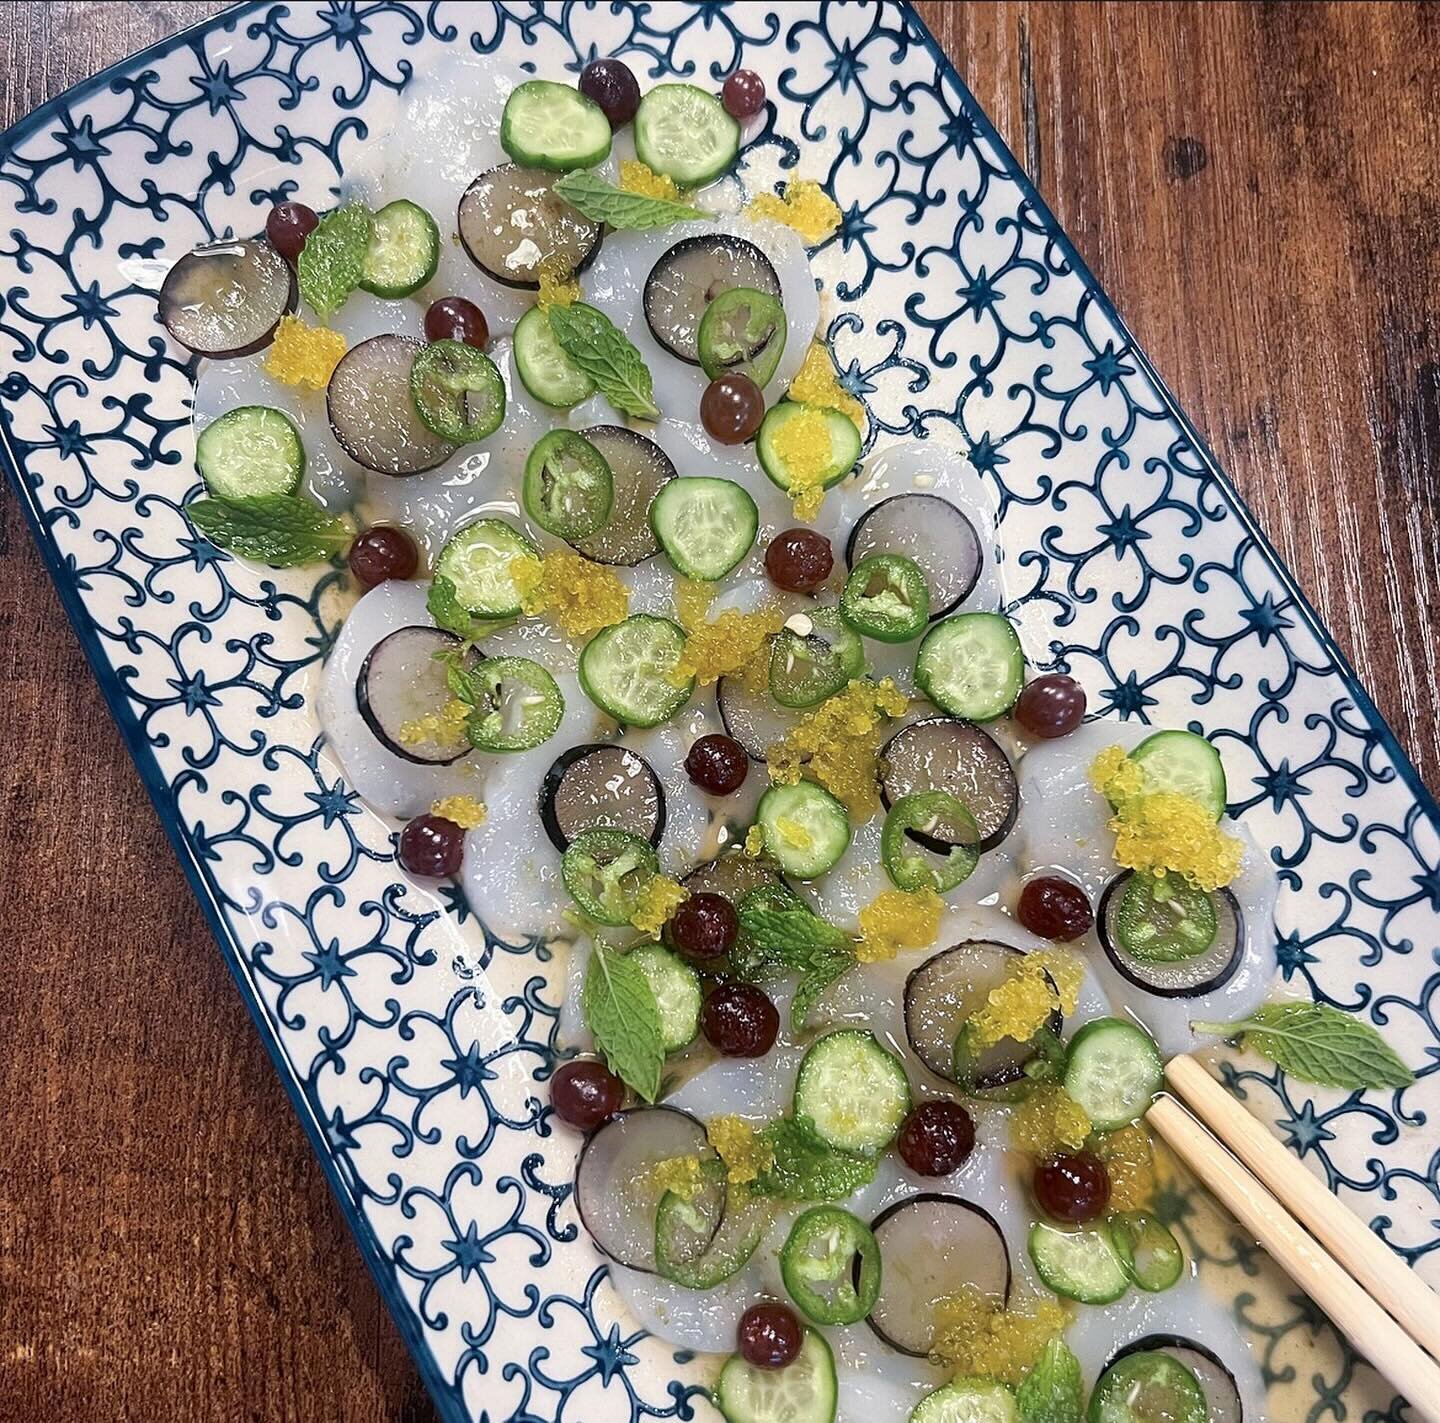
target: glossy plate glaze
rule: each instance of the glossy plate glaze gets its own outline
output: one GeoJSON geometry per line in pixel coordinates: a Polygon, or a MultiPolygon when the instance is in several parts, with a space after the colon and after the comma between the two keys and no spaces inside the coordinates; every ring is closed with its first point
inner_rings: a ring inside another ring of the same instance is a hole
{"type": "MultiPolygon", "coordinates": [[[[1237,816],[1272,853],[1281,879],[1277,952],[1286,983],[1379,1023],[1421,1077],[1401,1094],[1315,1092],[1253,1063],[1226,1063],[1224,1077],[1383,1238],[1431,1277],[1440,1253],[1433,1129],[1440,1077],[1440,816],[1387,728],[1078,257],[920,21],[901,5],[562,6],[374,3],[243,7],[144,52],[48,104],[4,136],[0,177],[13,211],[0,250],[0,379],[7,461],[69,614],[220,943],[389,1304],[446,1419],[628,1421],[705,1412],[705,1371],[626,1320],[568,1199],[575,1139],[552,1128],[544,1106],[562,979],[545,947],[490,938],[454,887],[422,892],[394,870],[390,826],[361,803],[319,741],[313,702],[320,666],[349,601],[340,573],[273,572],[231,561],[192,532],[179,508],[195,484],[187,366],[156,323],[154,293],[167,266],[204,237],[255,230],[272,200],[323,194],[395,113],[400,90],[444,50],[491,54],[553,76],[599,54],[623,54],[648,84],[676,74],[709,84],[741,64],[763,74],[774,102],[756,162],[825,178],[845,213],[841,231],[815,258],[828,286],[822,315],[849,388],[868,404],[874,441],[922,434],[962,450],[998,495],[1014,612],[1034,662],[1071,669],[1105,716],[1203,729],[1223,748],[1237,816]]],[[[1272,1417],[1396,1416],[1388,1390],[1246,1244],[1202,1227],[1206,1204],[1177,1190],[1169,1203],[1234,1304],[1272,1391],[1272,1417]]]]}

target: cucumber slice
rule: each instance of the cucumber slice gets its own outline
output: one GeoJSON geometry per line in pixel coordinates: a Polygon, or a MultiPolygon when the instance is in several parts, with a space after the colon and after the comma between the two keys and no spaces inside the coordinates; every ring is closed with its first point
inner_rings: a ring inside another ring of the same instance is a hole
{"type": "Polygon", "coordinates": [[[240,499],[297,492],[303,476],[307,460],[300,435],[288,416],[276,408],[254,405],[235,408],[219,416],[200,433],[196,445],[196,464],[210,494],[221,499],[240,499]]]}
{"type": "Polygon", "coordinates": [[[654,994],[659,1011],[662,1045],[666,1053],[679,1051],[693,1041],[698,1031],[702,992],[699,978],[692,967],[659,944],[644,944],[630,953],[629,958],[642,971],[654,994]]]}
{"type": "Polygon", "coordinates": [[[436,223],[424,209],[407,200],[397,200],[386,205],[373,215],[372,230],[363,261],[360,286],[369,293],[385,299],[402,299],[424,286],[435,276],[440,252],[440,235],[436,223]]]}
{"type": "Polygon", "coordinates": [[[803,1058],[797,1075],[794,1099],[794,1115],[808,1120],[817,1138],[838,1149],[855,1155],[872,1156],[893,1142],[911,1105],[911,1092],[903,1064],[867,1030],[847,1029],[831,1032],[814,1043],[803,1058]]]}
{"type": "Polygon", "coordinates": [[[909,1423],[1020,1423],[1021,1417],[1014,1394],[1001,1382],[985,1379],[959,1379],[926,1395],[909,1414],[909,1423]]]}
{"type": "Polygon", "coordinates": [[[558,409],[568,409],[593,395],[596,389],[593,379],[573,363],[556,339],[545,311],[537,306],[526,311],[513,331],[513,353],[517,374],[528,393],[543,404],[558,409]]]}
{"type": "Polygon", "coordinates": [[[861,676],[866,656],[861,638],[842,620],[837,609],[822,607],[793,615],[772,641],[768,670],[768,684],[771,696],[782,706],[796,709],[814,706],[844,689],[851,679],[861,676]]]}
{"type": "Polygon", "coordinates": [[[690,188],[702,186],[719,177],[733,163],[739,152],[740,126],[715,95],[691,84],[669,83],[657,85],[642,98],[634,119],[635,155],[656,173],[673,179],[679,186],[690,188]]]}
{"type": "Polygon", "coordinates": [[[1022,689],[1025,663],[1023,651],[1014,628],[1008,619],[998,613],[974,612],[951,617],[933,626],[919,645],[915,671],[918,688],[943,711],[970,721],[990,721],[1010,710],[1022,689]]]}
{"type": "Polygon", "coordinates": [[[810,413],[819,415],[824,421],[830,440],[830,459],[820,482],[825,489],[831,487],[847,475],[858,460],[861,447],[860,433],[854,423],[840,411],[787,400],[774,406],[766,413],[757,436],[756,450],[761,464],[772,483],[787,491],[791,488],[791,474],[782,450],[784,443],[782,436],[788,424],[810,413]]]}
{"type": "Polygon", "coordinates": [[[1092,1395],[1088,1410],[1089,1423],[1205,1423],[1210,1416],[1206,1395],[1194,1372],[1171,1355],[1158,1351],[1145,1351],[1126,1355],[1110,1365],[1101,1376],[1092,1395]]]}
{"type": "Polygon", "coordinates": [[[754,543],[758,527],[758,508],[749,493],[733,481],[711,477],[686,477],[668,481],[651,502],[649,513],[651,527],[669,561],[682,576],[701,581],[720,580],[742,561],[754,543]]]}
{"type": "Polygon", "coordinates": [[[693,678],[679,685],[671,680],[685,643],[684,629],[668,619],[646,614],[635,614],[597,634],[584,648],[579,659],[579,679],[583,690],[600,709],[624,724],[640,727],[654,727],[674,715],[689,698],[694,688],[693,678]]]}
{"type": "Polygon", "coordinates": [[[1169,730],[1156,733],[1146,739],[1129,754],[1144,772],[1143,792],[1169,791],[1184,795],[1203,804],[1217,821],[1224,814],[1227,800],[1227,784],[1222,762],[1214,746],[1203,737],[1185,730],[1169,730]]]}
{"type": "Polygon", "coordinates": [[[1033,1226],[1028,1237],[1029,1254],[1042,1281],[1055,1293],[1064,1298],[1092,1305],[1106,1304],[1120,1298],[1128,1289],[1130,1280],[1107,1232],[1103,1230],[1062,1231],[1042,1222],[1033,1226]]]}
{"type": "Polygon", "coordinates": [[[764,792],[757,806],[756,821],[763,831],[766,848],[784,872],[802,880],[814,879],[829,870],[841,857],[850,843],[851,827],[845,807],[830,793],[812,782],[801,781],[793,785],[773,785],[764,792]]]}
{"type": "Polygon", "coordinates": [[[540,527],[566,541],[585,538],[601,529],[610,517],[614,498],[614,479],[608,463],[597,448],[582,435],[567,429],[554,429],[540,439],[528,455],[523,476],[522,497],[526,512],[540,527]]]}
{"type": "Polygon", "coordinates": [[[730,1356],[722,1369],[715,1390],[715,1402],[728,1423],[835,1423],[837,1403],[837,1384],[833,1353],[823,1336],[814,1330],[807,1331],[796,1359],[781,1369],[762,1369],[748,1363],[739,1355],[730,1356]]]}
{"type": "Polygon", "coordinates": [[[1142,1211],[1116,1213],[1106,1222],[1115,1252],[1129,1279],[1140,1288],[1149,1292],[1160,1292],[1176,1284],[1184,1271],[1185,1261],[1182,1247],[1173,1232],[1153,1214],[1142,1211]]]}
{"type": "Polygon", "coordinates": [[[486,354],[462,342],[446,339],[425,344],[416,354],[410,372],[410,390],[416,412],[427,430],[456,445],[485,439],[502,425],[506,407],[506,394],[503,379],[496,365],[486,354]]]}
{"type": "Polygon", "coordinates": [[[502,116],[500,143],[509,157],[522,166],[558,171],[592,167],[607,158],[611,145],[611,127],[602,109],[570,85],[543,80],[529,80],[515,87],[508,99],[502,116]]]}
{"type": "Polygon", "coordinates": [[[1137,1120],[1145,1112],[1163,1084],[1163,1060],[1155,1041],[1137,1025],[1119,1018],[1100,1018],[1087,1023],[1075,1035],[1068,1048],[1063,1085],[1067,1094],[1083,1108],[1096,1130],[1113,1130],[1137,1120]]]}
{"type": "Polygon", "coordinates": [[[491,619],[515,617],[521,613],[521,598],[510,571],[511,561],[520,556],[538,556],[536,548],[525,535],[500,518],[483,518],[459,530],[443,547],[436,564],[436,576],[449,579],[462,606],[476,616],[491,619]]]}

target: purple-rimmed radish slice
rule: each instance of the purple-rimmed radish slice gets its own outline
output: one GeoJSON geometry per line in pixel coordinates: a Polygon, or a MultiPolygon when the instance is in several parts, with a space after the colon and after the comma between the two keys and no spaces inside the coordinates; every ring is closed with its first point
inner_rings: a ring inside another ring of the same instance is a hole
{"type": "Polygon", "coordinates": [[[458,653],[464,648],[460,639],[435,627],[413,626],[396,630],[377,643],[366,657],[356,678],[355,693],[358,710],[372,733],[391,753],[416,764],[448,764],[467,754],[472,748],[462,726],[454,726],[442,714],[454,697],[447,683],[446,667],[436,654],[458,653]]]}
{"type": "Polygon", "coordinates": [[[706,893],[718,894],[737,906],[746,893],[757,887],[773,887],[784,883],[778,872],[767,859],[748,856],[737,848],[699,865],[683,877],[682,883],[691,894],[706,893]]]}
{"type": "MultiPolygon", "coordinates": [[[[1244,958],[1245,939],[1243,916],[1239,902],[1229,889],[1221,888],[1209,893],[1209,904],[1214,916],[1215,935],[1207,947],[1185,957],[1136,953],[1127,944],[1127,935],[1136,935],[1136,926],[1123,924],[1125,897],[1134,875],[1127,870],[1110,881],[1100,899],[1095,920],[1101,944],[1113,967],[1126,981],[1149,994],[1164,998],[1192,998],[1220,990],[1237,972],[1244,958]]],[[[1183,892],[1187,897],[1204,893],[1186,887],[1183,892]]]]}
{"type": "Polygon", "coordinates": [[[884,1264],[880,1293],[867,1321],[881,1340],[904,1354],[925,1358],[935,1341],[935,1302],[969,1284],[998,1305],[1007,1303],[1011,1286],[1011,1264],[1003,1233],[994,1218],[980,1206],[953,1195],[926,1192],[907,1197],[884,1210],[871,1225],[884,1264]]]}
{"type": "Polygon", "coordinates": [[[572,542],[572,547],[592,561],[619,566],[635,566],[659,552],[660,546],[652,529],[649,516],[650,505],[662,486],[677,475],[674,464],[658,444],[639,433],[618,425],[596,425],[580,432],[603,457],[612,472],[613,498],[610,516],[606,524],[591,536],[572,542]]]}
{"type": "Polygon", "coordinates": [[[930,598],[931,622],[952,612],[974,590],[984,562],[979,534],[970,519],[946,498],[930,493],[907,493],[888,497],[866,511],[853,526],[846,548],[847,567],[852,568],[871,555],[903,555],[916,563],[924,574],[930,598]]]}
{"type": "Polygon", "coordinates": [[[622,744],[586,743],[567,750],[549,768],[540,789],[540,815],[548,837],[562,854],[573,839],[587,830],[601,826],[620,829],[642,837],[658,848],[666,821],[666,802],[662,784],[647,760],[622,744]]]}
{"type": "Polygon", "coordinates": [[[478,175],[460,199],[457,218],[460,240],[474,264],[496,281],[515,288],[537,289],[542,268],[564,275],[580,272],[592,262],[601,245],[603,225],[590,220],[552,190],[559,175],[506,163],[478,175]]]}
{"type": "MultiPolygon", "coordinates": [[[[980,831],[979,849],[986,852],[999,844],[1013,828],[1019,807],[1019,783],[1007,754],[991,736],[969,722],[939,715],[914,722],[896,732],[882,750],[878,761],[882,799],[887,809],[902,796],[928,791],[945,791],[959,799],[971,813],[980,831]]],[[[936,853],[946,853],[951,846],[911,830],[911,837],[936,853]]]]}
{"type": "MultiPolygon", "coordinates": [[[[954,1081],[955,1041],[962,1027],[1004,980],[1021,949],[989,940],[967,940],[934,954],[908,975],[904,992],[905,1029],[911,1049],[928,1069],[946,1081],[954,1081]]],[[[1020,1079],[1026,1064],[1036,1055],[1031,1042],[1020,1043],[1008,1038],[982,1051],[970,1068],[972,1085],[976,1092],[1002,1088],[1020,1079]]],[[[1058,1011],[1048,1025],[1057,1037],[1064,1025],[1058,1011]]]]}
{"type": "Polygon", "coordinates": [[[327,414],[334,435],[351,459],[375,472],[399,476],[416,474],[442,464],[457,448],[431,431],[422,421],[411,396],[410,369],[425,344],[418,339],[385,333],[365,341],[349,350],[334,368],[327,390],[327,414]]]}
{"type": "Polygon", "coordinates": [[[298,291],[294,269],[267,243],[257,239],[230,239],[207,244],[182,257],[168,272],[159,292],[158,314],[172,337],[198,355],[218,359],[246,356],[269,346],[282,317],[296,308],[298,291]]]}
{"type": "Polygon", "coordinates": [[[580,1219],[599,1250],[618,1263],[646,1272],[655,1272],[655,1228],[657,1207],[665,1189],[654,1180],[657,1164],[681,1156],[697,1156],[703,1161],[715,1158],[702,1123],[690,1114],[668,1106],[636,1107],[618,1114],[588,1136],[576,1167],[575,1196],[580,1219]]]}
{"type": "Polygon", "coordinates": [[[660,256],[647,277],[643,297],[644,317],[656,341],[684,362],[700,366],[698,338],[699,325],[709,304],[723,292],[742,287],[757,290],[779,301],[784,297],[776,270],[760,248],[744,239],[724,234],[708,234],[681,240],[660,256]]]}
{"type": "Polygon", "coordinates": [[[1193,1373],[1205,1394],[1208,1407],[1208,1423],[1244,1423],[1244,1409],[1241,1394],[1234,1375],[1217,1354],[1197,1341],[1173,1334],[1155,1333],[1138,1339],[1118,1350],[1107,1362],[1106,1369],[1128,1356],[1139,1353],[1157,1352],[1170,1356],[1193,1373]]]}
{"type": "Polygon", "coordinates": [[[717,685],[717,705],[726,733],[740,744],[753,760],[764,763],[768,748],[780,740],[807,715],[804,711],[785,708],[775,701],[766,685],[754,690],[746,686],[743,674],[719,678],[717,685]]]}

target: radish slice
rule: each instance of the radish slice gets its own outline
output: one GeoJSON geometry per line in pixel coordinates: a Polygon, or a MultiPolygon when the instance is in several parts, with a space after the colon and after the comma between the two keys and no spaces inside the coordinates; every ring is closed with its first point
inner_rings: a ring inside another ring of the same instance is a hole
{"type": "Polygon", "coordinates": [[[1172,1334],[1152,1334],[1136,1340],[1116,1352],[1105,1365],[1107,1369],[1127,1356],[1142,1352],[1159,1352],[1171,1356],[1194,1373],[1204,1392],[1208,1407],[1208,1423],[1244,1423],[1244,1408],[1239,1388],[1233,1373],[1213,1351],[1194,1340],[1172,1334]]]}
{"type": "Polygon", "coordinates": [[[375,336],[348,351],[334,369],[327,389],[327,411],[332,430],[347,455],[374,472],[400,476],[419,473],[439,465],[452,455],[457,447],[430,431],[421,421],[410,392],[411,365],[425,344],[418,339],[392,334],[375,336]]]}
{"type": "Polygon", "coordinates": [[[936,494],[912,493],[888,497],[865,512],[853,527],[846,548],[847,566],[853,569],[862,559],[879,554],[903,555],[914,561],[925,575],[930,598],[930,617],[933,621],[953,611],[975,589],[983,564],[980,536],[971,520],[950,501],[936,494]]]}
{"type": "Polygon", "coordinates": [[[650,525],[648,509],[662,486],[677,475],[675,465],[657,443],[638,433],[618,425],[595,425],[579,432],[599,451],[609,465],[613,479],[613,502],[609,520],[598,532],[571,544],[578,552],[598,563],[633,567],[659,552],[659,544],[650,525]]]}
{"type": "Polygon", "coordinates": [[[922,1192],[895,1203],[874,1219],[872,1227],[884,1264],[880,1294],[867,1320],[881,1340],[903,1353],[918,1357],[927,1356],[934,1341],[936,1302],[969,1284],[997,1303],[1007,1303],[1011,1285],[1011,1264],[1003,1233],[994,1218],[980,1206],[956,1196],[922,1192]]]}
{"type": "Polygon", "coordinates": [[[747,892],[761,886],[772,887],[784,883],[771,863],[763,859],[750,857],[737,848],[700,865],[683,877],[682,883],[691,894],[704,893],[718,894],[737,906],[747,892]]]}
{"type": "Polygon", "coordinates": [[[1193,957],[1161,962],[1144,961],[1126,951],[1116,930],[1117,911],[1126,885],[1134,872],[1126,871],[1109,882],[1098,905],[1097,926],[1102,947],[1117,972],[1130,983],[1155,996],[1166,998],[1198,997],[1223,987],[1237,973],[1244,956],[1245,937],[1241,907],[1231,890],[1223,887],[1212,894],[1217,920],[1216,938],[1208,948],[1193,957]]]}
{"type": "Polygon", "coordinates": [[[444,665],[436,654],[459,652],[464,646],[459,638],[434,627],[411,626],[392,632],[374,646],[362,665],[356,680],[356,701],[360,714],[377,739],[392,753],[416,764],[448,764],[469,753],[471,746],[462,729],[417,741],[401,740],[401,728],[440,712],[452,700],[444,665]]]}
{"type": "Polygon", "coordinates": [[[171,335],[196,354],[217,359],[245,356],[269,346],[281,318],[296,308],[298,291],[294,270],[265,241],[232,239],[207,244],[180,258],[167,274],[159,294],[159,317],[171,335]]]}
{"type": "Polygon", "coordinates": [[[781,301],[783,292],[774,266],[757,245],[735,236],[717,234],[692,237],[676,243],[657,260],[646,281],[643,299],[645,319],[656,341],[678,358],[692,365],[699,365],[698,328],[707,307],[720,293],[741,287],[759,290],[781,301]]]}
{"type": "MultiPolygon", "coordinates": [[[[925,791],[946,791],[961,801],[973,816],[982,834],[978,847],[982,852],[995,848],[1013,828],[1019,808],[1018,780],[1007,755],[995,740],[976,726],[955,718],[936,716],[914,722],[898,731],[883,748],[879,760],[882,799],[887,809],[902,796],[925,791]]],[[[912,838],[936,853],[945,854],[951,846],[938,838],[910,831],[912,838]]]]}
{"type": "Polygon", "coordinates": [[[690,1114],[671,1107],[638,1107],[617,1114],[587,1138],[576,1168],[575,1195],[580,1219],[599,1250],[619,1263],[641,1271],[655,1271],[654,1237],[656,1211],[663,1191],[652,1182],[652,1168],[660,1162],[679,1156],[714,1157],[703,1124],[690,1114]]]}
{"type": "Polygon", "coordinates": [[[537,289],[542,267],[564,277],[584,270],[594,259],[601,245],[603,225],[593,222],[551,190],[559,175],[506,163],[478,175],[461,197],[457,217],[460,239],[474,264],[495,280],[509,287],[537,289]]]}
{"type": "Polygon", "coordinates": [[[766,687],[754,692],[746,686],[743,675],[721,677],[717,684],[717,705],[726,733],[739,743],[753,760],[764,763],[768,747],[779,741],[804,718],[806,712],[782,707],[774,701],[766,687]]]}
{"type": "MultiPolygon", "coordinates": [[[[906,1034],[912,1051],[936,1076],[954,1082],[954,1044],[963,1024],[984,1004],[990,992],[1004,981],[1014,956],[1024,951],[1008,945],[986,940],[967,940],[932,956],[907,976],[904,994],[906,1034]]],[[[973,1066],[975,1087],[982,1090],[1001,1087],[1017,1080],[1035,1051],[1028,1044],[1005,1039],[982,1052],[973,1066]]],[[[1057,1035],[1064,1024],[1056,1012],[1049,1025],[1057,1035]]]]}
{"type": "Polygon", "coordinates": [[[569,749],[554,761],[541,786],[540,817],[553,844],[563,853],[571,841],[586,830],[602,825],[621,829],[646,838],[654,847],[659,845],[666,822],[666,798],[661,782],[648,762],[631,749],[617,744],[586,743],[569,749]]]}

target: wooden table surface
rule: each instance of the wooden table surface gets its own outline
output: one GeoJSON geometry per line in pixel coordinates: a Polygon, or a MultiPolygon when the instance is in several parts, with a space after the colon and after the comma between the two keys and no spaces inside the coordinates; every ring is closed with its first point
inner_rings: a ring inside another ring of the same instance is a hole
{"type": "MultiPolygon", "coordinates": [[[[1213,447],[1432,787],[1440,785],[1437,608],[1440,596],[1440,5],[952,3],[919,6],[1213,447]]],[[[7,738],[1,771],[0,1087],[7,1137],[0,1149],[0,1420],[101,1423],[105,1420],[423,1420],[435,1416],[349,1237],[85,666],[7,485],[0,497],[0,720],[7,738]]],[[[219,7],[210,3],[7,3],[0,7],[0,127],[106,64],[219,7]]]]}

